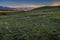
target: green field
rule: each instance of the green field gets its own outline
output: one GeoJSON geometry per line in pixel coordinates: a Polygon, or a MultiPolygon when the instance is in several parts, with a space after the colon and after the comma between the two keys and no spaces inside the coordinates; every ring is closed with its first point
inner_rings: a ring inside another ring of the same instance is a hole
{"type": "MultiPolygon", "coordinates": [[[[59,9],[55,8],[57,9],[50,8],[52,9],[44,9],[40,10],[42,9],[37,10],[33,10],[24,12],[5,12],[6,14],[2,15],[4,14],[1,15],[0,13],[0,40],[60,40],[60,9],[58,8],[59,9]]],[[[2,12],[1,11],[1,13],[2,13],[2,12]]]]}

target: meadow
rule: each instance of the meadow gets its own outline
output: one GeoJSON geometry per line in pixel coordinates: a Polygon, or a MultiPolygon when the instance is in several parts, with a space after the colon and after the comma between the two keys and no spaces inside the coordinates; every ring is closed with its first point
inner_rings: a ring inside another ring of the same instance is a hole
{"type": "Polygon", "coordinates": [[[17,12],[1,12],[0,15],[0,40],[60,40],[60,9],[58,8],[54,9],[52,8],[48,9],[44,9],[40,10],[42,9],[36,10],[27,11],[17,12]]]}

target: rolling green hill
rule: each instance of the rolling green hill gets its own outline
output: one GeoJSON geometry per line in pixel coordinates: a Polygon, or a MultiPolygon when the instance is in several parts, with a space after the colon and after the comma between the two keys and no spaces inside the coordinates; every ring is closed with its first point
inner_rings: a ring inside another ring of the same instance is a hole
{"type": "Polygon", "coordinates": [[[52,7],[54,8],[50,7],[41,7],[43,8],[32,9],[34,10],[23,12],[5,12],[5,15],[1,13],[3,15],[0,15],[0,40],[60,40],[60,7],[52,7]],[[13,14],[13,15],[12,16],[12,14],[13,14]]]}

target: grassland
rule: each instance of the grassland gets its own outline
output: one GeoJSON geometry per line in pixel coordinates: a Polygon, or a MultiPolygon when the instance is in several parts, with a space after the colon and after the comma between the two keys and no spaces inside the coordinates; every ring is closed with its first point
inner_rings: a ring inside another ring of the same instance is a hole
{"type": "Polygon", "coordinates": [[[3,12],[7,14],[1,15],[0,16],[0,40],[60,40],[60,10],[59,7],[57,12],[57,9],[53,9],[55,10],[51,9],[39,10],[41,9],[37,10],[35,10],[23,12],[3,12]],[[47,10],[49,11],[46,11],[47,10]]]}

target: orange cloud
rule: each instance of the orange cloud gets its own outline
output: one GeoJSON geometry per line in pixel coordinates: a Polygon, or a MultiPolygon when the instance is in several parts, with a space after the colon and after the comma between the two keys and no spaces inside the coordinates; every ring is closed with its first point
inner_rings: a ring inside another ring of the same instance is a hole
{"type": "Polygon", "coordinates": [[[49,5],[52,6],[60,6],[60,2],[53,2],[49,5]]]}

